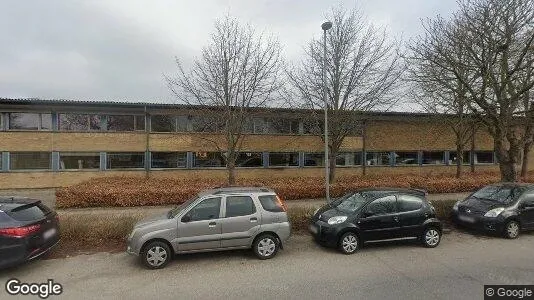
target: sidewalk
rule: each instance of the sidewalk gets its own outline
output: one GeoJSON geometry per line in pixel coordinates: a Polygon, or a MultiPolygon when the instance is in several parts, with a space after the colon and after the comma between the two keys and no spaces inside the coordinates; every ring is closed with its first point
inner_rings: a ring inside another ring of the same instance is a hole
{"type": "MultiPolygon", "coordinates": [[[[62,209],[57,210],[61,216],[71,216],[91,214],[96,214],[104,216],[107,215],[122,215],[126,214],[135,215],[153,215],[167,212],[170,209],[175,206],[144,206],[140,207],[104,207],[84,208],[62,209]]],[[[285,201],[289,209],[296,207],[319,207],[326,203],[324,198],[322,199],[311,199],[295,200],[285,201]]],[[[445,194],[429,194],[427,199],[431,201],[454,200],[458,200],[463,199],[469,195],[469,193],[447,193],[445,194]]]]}

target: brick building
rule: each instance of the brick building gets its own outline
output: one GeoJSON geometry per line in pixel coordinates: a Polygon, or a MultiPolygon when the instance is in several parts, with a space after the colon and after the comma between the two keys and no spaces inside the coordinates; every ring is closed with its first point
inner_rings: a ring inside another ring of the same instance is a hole
{"type": "MultiPolygon", "coordinates": [[[[0,99],[0,189],[13,188],[33,188],[67,186],[93,177],[125,175],[199,178],[212,177],[226,178],[227,174],[219,153],[205,138],[217,135],[202,125],[202,109],[173,104],[98,102],[83,102],[59,100],[15,99],[0,99]]],[[[362,130],[347,138],[337,159],[337,176],[362,174],[364,167],[367,174],[415,173],[420,174],[454,173],[456,159],[454,134],[436,116],[422,113],[377,112],[361,114],[362,130]]],[[[237,177],[323,176],[323,144],[319,136],[308,131],[303,111],[279,108],[267,110],[254,109],[237,166],[237,177]]],[[[485,131],[479,130],[474,137],[474,152],[466,152],[462,160],[468,172],[470,163],[479,171],[497,170],[492,138],[485,131]]]]}

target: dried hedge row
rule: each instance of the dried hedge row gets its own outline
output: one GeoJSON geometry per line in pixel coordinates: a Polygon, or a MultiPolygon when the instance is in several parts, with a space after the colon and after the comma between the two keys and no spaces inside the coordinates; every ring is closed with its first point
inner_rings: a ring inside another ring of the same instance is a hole
{"type": "MultiPolygon", "coordinates": [[[[187,180],[164,178],[116,177],[96,178],[79,184],[57,190],[57,208],[110,206],[127,207],[133,206],[166,205],[182,203],[204,189],[224,186],[225,182],[221,180],[192,179],[187,180]]],[[[355,176],[339,177],[331,187],[332,198],[340,196],[348,191],[360,188],[385,186],[392,187],[404,187],[425,189],[430,193],[468,192],[488,184],[500,181],[497,173],[481,173],[466,176],[460,179],[445,175],[431,176],[404,175],[388,176],[355,176]]],[[[320,178],[303,178],[246,179],[238,180],[238,185],[251,186],[267,186],[273,188],[285,200],[320,198],[324,197],[324,181],[320,178]]],[[[534,176],[528,176],[527,181],[534,182],[534,176]]]]}

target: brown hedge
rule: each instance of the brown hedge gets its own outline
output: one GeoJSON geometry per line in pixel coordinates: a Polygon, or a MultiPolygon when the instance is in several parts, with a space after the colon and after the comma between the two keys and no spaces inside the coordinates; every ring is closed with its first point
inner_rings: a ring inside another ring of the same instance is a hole
{"type": "MultiPolygon", "coordinates": [[[[201,190],[225,185],[224,181],[215,179],[193,179],[187,180],[167,178],[113,177],[92,179],[73,186],[58,189],[56,193],[57,199],[56,206],[60,208],[109,206],[128,207],[132,206],[165,205],[178,204],[192,197],[201,190]]],[[[339,177],[331,187],[331,195],[335,197],[340,196],[348,191],[368,187],[402,187],[423,189],[431,193],[470,192],[482,186],[500,181],[498,174],[490,173],[466,175],[460,179],[445,175],[429,176],[407,175],[383,176],[353,176],[339,177]]],[[[284,200],[324,198],[324,179],[301,177],[299,178],[243,179],[238,181],[237,185],[254,186],[267,186],[273,188],[284,200]]],[[[534,182],[534,176],[530,175],[525,181],[534,182]]]]}

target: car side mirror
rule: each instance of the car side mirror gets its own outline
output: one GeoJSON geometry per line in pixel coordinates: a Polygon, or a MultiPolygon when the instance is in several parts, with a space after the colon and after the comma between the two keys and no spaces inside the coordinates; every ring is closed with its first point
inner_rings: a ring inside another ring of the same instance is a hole
{"type": "Polygon", "coordinates": [[[191,220],[191,216],[189,215],[185,215],[181,218],[181,222],[186,223],[190,222],[191,220]]]}

